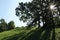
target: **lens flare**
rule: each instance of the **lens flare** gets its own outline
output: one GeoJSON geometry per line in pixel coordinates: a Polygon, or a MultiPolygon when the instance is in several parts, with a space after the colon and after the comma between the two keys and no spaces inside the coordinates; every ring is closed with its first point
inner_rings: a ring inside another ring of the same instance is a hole
{"type": "Polygon", "coordinates": [[[50,9],[53,10],[55,9],[55,5],[50,5],[50,9]]]}

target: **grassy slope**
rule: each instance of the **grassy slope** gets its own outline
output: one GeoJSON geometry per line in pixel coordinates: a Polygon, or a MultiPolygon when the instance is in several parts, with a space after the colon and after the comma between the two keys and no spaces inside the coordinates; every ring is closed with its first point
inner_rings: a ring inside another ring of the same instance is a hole
{"type": "Polygon", "coordinates": [[[24,30],[26,29],[21,30],[19,27],[18,29],[14,29],[9,31],[7,31],[0,33],[0,40],[60,40],[59,38],[60,36],[60,28],[50,29],[46,29],[42,28],[36,29],[34,28],[30,30],[24,30]]]}
{"type": "Polygon", "coordinates": [[[6,37],[9,37],[15,35],[22,33],[24,33],[29,30],[21,30],[19,27],[18,29],[14,29],[9,31],[7,31],[0,33],[0,40],[4,40],[3,39],[5,40],[6,37]]]}

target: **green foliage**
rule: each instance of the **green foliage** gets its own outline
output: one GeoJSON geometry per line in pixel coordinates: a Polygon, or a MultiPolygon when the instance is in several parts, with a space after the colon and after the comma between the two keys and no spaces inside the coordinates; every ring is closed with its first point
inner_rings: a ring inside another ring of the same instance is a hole
{"type": "MultiPolygon", "coordinates": [[[[18,16],[21,21],[26,22],[30,22],[28,23],[28,27],[29,27],[33,25],[38,25],[40,28],[40,23],[43,22],[43,26],[49,26],[47,27],[55,25],[56,23],[55,24],[56,19],[55,21],[56,17],[59,17],[60,15],[60,10],[59,5],[60,5],[59,1],[55,0],[32,0],[32,2],[26,3],[22,3],[24,2],[19,3],[19,6],[15,9],[16,11],[16,16],[18,16]],[[56,8],[54,9],[50,9],[50,5],[51,5],[54,4],[56,8]]],[[[57,19],[57,21],[58,21],[58,20],[57,19]]]]}
{"type": "Polygon", "coordinates": [[[1,19],[0,22],[0,31],[5,31],[7,28],[7,24],[4,19],[1,19]]]}
{"type": "Polygon", "coordinates": [[[7,24],[4,19],[0,19],[0,32],[10,30],[15,28],[15,25],[13,21],[11,21],[7,24]]]}
{"type": "Polygon", "coordinates": [[[16,28],[15,27],[14,21],[10,21],[8,24],[7,29],[8,27],[8,30],[16,28]]]}

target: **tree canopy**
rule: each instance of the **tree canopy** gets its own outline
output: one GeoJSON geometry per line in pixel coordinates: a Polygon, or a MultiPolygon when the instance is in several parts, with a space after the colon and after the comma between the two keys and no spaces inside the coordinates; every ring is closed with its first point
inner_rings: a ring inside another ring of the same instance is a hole
{"type": "Polygon", "coordinates": [[[32,26],[33,25],[38,25],[39,28],[40,26],[41,21],[43,24],[43,26],[53,26],[57,23],[56,18],[58,18],[59,20],[60,14],[60,8],[59,4],[60,6],[60,1],[58,0],[32,0],[32,2],[30,2],[26,3],[28,2],[24,3],[23,2],[19,3],[19,6],[15,9],[16,11],[16,16],[18,16],[21,21],[26,22],[28,23],[28,27],[32,26]]]}
{"type": "Polygon", "coordinates": [[[15,28],[15,26],[14,21],[10,21],[8,24],[5,20],[6,19],[0,19],[0,32],[10,30],[15,28]]]}
{"type": "Polygon", "coordinates": [[[16,28],[15,27],[14,21],[10,21],[8,24],[8,28],[7,26],[8,30],[16,28]]]}
{"type": "Polygon", "coordinates": [[[7,26],[7,24],[4,19],[0,19],[0,31],[2,31],[6,30],[7,26]]]}

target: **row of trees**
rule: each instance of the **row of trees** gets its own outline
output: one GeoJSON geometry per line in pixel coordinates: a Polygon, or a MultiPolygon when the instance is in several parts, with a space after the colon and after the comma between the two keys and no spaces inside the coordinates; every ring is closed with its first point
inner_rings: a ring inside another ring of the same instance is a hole
{"type": "Polygon", "coordinates": [[[10,21],[7,25],[7,21],[6,23],[4,19],[0,19],[0,32],[8,30],[14,29],[15,27],[14,21],[10,21]]]}

